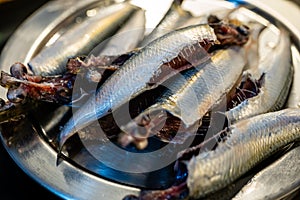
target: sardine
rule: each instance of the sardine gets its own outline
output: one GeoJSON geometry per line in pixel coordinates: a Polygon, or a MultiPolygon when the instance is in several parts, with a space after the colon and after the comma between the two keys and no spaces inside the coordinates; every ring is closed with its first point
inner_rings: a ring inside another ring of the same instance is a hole
{"type": "Polygon", "coordinates": [[[132,121],[125,126],[120,128],[126,133],[121,140],[129,142],[135,138],[137,138],[140,143],[145,142],[141,139],[147,140],[150,134],[155,134],[154,130],[158,127],[159,124],[164,122],[165,119],[161,117],[162,113],[166,111],[172,115],[180,119],[186,127],[191,127],[207,113],[211,109],[213,105],[217,104],[226,93],[231,89],[235,82],[241,74],[246,62],[246,57],[244,49],[241,47],[232,47],[225,50],[219,50],[212,56],[210,61],[186,72],[182,75],[177,76],[169,83],[162,84],[168,88],[161,98],[153,105],[144,111],[132,121]],[[143,127],[147,130],[143,131],[139,127],[144,124],[147,124],[143,127]]]}
{"type": "MultiPolygon", "coordinates": [[[[258,81],[261,85],[254,89],[259,92],[252,97],[240,102],[237,102],[237,105],[229,110],[226,114],[230,122],[235,122],[235,121],[271,111],[276,111],[283,107],[284,104],[287,97],[292,80],[293,72],[293,68],[291,64],[290,39],[287,33],[283,29],[277,36],[278,40],[277,44],[271,43],[271,40],[265,47],[265,49],[261,48],[259,63],[257,68],[252,68],[244,72],[245,76],[249,77],[251,81],[255,86],[258,81]],[[264,52],[270,52],[267,54],[264,52]]],[[[274,38],[274,33],[269,32],[268,38],[273,35],[274,38]]],[[[266,29],[263,31],[270,31],[270,29],[266,29]]],[[[244,92],[250,92],[248,91],[241,91],[244,92]]]]}
{"type": "Polygon", "coordinates": [[[248,40],[248,28],[244,26],[237,26],[230,24],[219,23],[214,25],[202,24],[188,27],[176,30],[165,35],[153,41],[135,54],[118,70],[96,91],[95,96],[90,98],[71,118],[64,127],[58,138],[60,146],[61,147],[69,137],[75,134],[77,129],[81,129],[96,120],[106,115],[111,111],[128,101],[132,98],[142,93],[143,91],[155,88],[164,81],[182,71],[193,66],[197,66],[206,61],[209,60],[210,56],[207,51],[217,43],[222,46],[239,45],[245,44],[248,40]]]}
{"type": "MultiPolygon", "coordinates": [[[[300,166],[300,147],[296,147],[284,155],[279,159],[265,168],[254,176],[241,190],[234,198],[235,200],[242,199],[281,199],[285,197],[299,188],[300,184],[300,168],[294,166],[300,166]]],[[[299,53],[292,47],[293,60],[293,64],[295,71],[293,85],[287,106],[287,107],[292,108],[299,108],[299,91],[298,87],[296,87],[298,79],[295,77],[299,77],[297,72],[300,61],[299,53]]]]}
{"type": "MultiPolygon", "coordinates": [[[[185,55],[181,51],[186,50],[199,51],[199,60],[205,60],[209,59],[209,55],[200,44],[200,42],[209,43],[215,43],[217,39],[213,29],[207,25],[197,25],[175,31],[155,40],[134,55],[118,70],[96,91],[95,96],[91,97],[78,111],[74,113],[71,119],[67,122],[59,136],[59,143],[61,147],[64,144],[66,140],[76,132],[76,129],[81,129],[90,123],[107,114],[110,110],[114,109],[129,100],[132,96],[142,92],[144,90],[151,88],[151,80],[161,76],[160,70],[162,65],[181,55],[185,59],[185,55]]],[[[161,79],[168,78],[166,76],[161,79]]],[[[169,71],[172,72],[171,67],[169,71]]]]}
{"type": "MultiPolygon", "coordinates": [[[[191,13],[183,9],[182,9],[181,5],[184,0],[174,0],[171,6],[165,15],[151,33],[138,45],[142,47],[148,44],[152,41],[181,26],[181,24],[187,20],[188,19],[192,17],[191,13]]],[[[199,24],[200,22],[196,23],[199,24]]]]}
{"type": "Polygon", "coordinates": [[[276,199],[280,199],[300,188],[300,147],[296,147],[288,152],[284,155],[278,160],[255,175],[242,189],[233,199],[235,200],[244,199],[251,200],[270,199],[268,200],[276,199]]]}
{"type": "Polygon", "coordinates": [[[194,198],[199,198],[223,188],[238,178],[264,159],[266,158],[279,149],[290,143],[300,139],[300,109],[286,109],[280,111],[263,114],[248,119],[242,120],[231,126],[224,132],[222,134],[226,136],[221,143],[220,142],[215,150],[201,153],[197,156],[192,158],[187,164],[188,173],[187,184],[190,192],[190,196],[194,198]]]}
{"type": "Polygon", "coordinates": [[[68,58],[80,55],[85,55],[89,54],[92,49],[100,43],[106,39],[112,36],[120,29],[120,24],[125,24],[125,22],[138,12],[145,12],[139,8],[128,3],[120,3],[103,8],[99,10],[96,16],[88,18],[82,23],[69,30],[60,37],[55,43],[50,46],[45,48],[35,57],[31,60],[28,64],[30,68],[35,75],[55,75],[60,74],[65,71],[65,66],[67,62],[68,58]]]}

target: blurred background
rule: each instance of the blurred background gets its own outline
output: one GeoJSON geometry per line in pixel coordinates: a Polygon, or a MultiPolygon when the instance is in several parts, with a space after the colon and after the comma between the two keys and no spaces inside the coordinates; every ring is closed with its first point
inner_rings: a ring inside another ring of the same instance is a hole
{"type": "MultiPolygon", "coordinates": [[[[0,200],[23,199],[30,199],[34,198],[47,200],[48,199],[55,200],[59,198],[44,188],[34,181],[23,172],[14,162],[4,148],[2,144],[0,144],[0,200]]],[[[49,0],[0,0],[0,53],[6,42],[9,37],[24,20],[36,10],[49,0]]],[[[294,0],[295,1],[300,7],[300,0],[294,0]]]]}

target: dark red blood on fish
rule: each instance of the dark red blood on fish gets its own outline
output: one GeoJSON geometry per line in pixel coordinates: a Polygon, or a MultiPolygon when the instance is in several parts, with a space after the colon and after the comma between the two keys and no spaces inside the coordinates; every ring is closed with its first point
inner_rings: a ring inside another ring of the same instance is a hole
{"type": "Polygon", "coordinates": [[[261,74],[263,75],[257,80],[253,80],[253,79],[250,74],[245,74],[240,82],[238,82],[239,86],[232,90],[228,95],[227,100],[228,98],[227,106],[227,110],[229,110],[235,107],[245,100],[253,97],[258,95],[262,86],[264,79],[265,74],[261,74]]]}

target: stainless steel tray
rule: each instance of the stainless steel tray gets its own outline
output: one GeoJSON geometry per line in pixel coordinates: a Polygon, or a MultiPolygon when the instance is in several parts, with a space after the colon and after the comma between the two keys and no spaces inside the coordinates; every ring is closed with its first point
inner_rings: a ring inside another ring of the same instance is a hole
{"type": "MultiPolygon", "coordinates": [[[[121,199],[128,194],[137,194],[140,190],[137,183],[145,180],[144,174],[137,178],[136,184],[131,184],[121,177],[128,174],[118,174],[119,180],[112,181],[110,178],[112,171],[107,168],[94,164],[93,158],[87,152],[80,152],[79,156],[62,161],[58,166],[56,165],[57,151],[51,140],[56,129],[64,122],[68,107],[58,107],[53,105],[34,110],[32,115],[15,124],[3,124],[1,127],[1,138],[4,146],[14,160],[27,174],[57,195],[64,198],[87,199],[121,199]],[[43,113],[48,113],[46,117],[43,113]]],[[[76,11],[80,11],[90,9],[104,2],[94,0],[80,1],[67,0],[65,1],[51,1],[36,12],[21,25],[11,38],[3,50],[0,59],[1,70],[8,71],[11,64],[17,61],[27,63],[46,44],[59,28],[68,24],[71,20],[65,21],[66,18],[76,18],[76,11]]],[[[237,5],[242,4],[260,14],[273,22],[282,24],[291,33],[293,40],[293,49],[300,50],[300,25],[298,21],[300,17],[299,8],[290,2],[279,0],[275,1],[267,0],[229,1],[214,0],[206,1],[194,1],[190,0],[194,5],[194,12],[207,12],[208,9],[223,8],[232,8],[237,5]]],[[[161,175],[166,172],[162,171],[157,174],[147,174],[147,178],[161,175]]],[[[294,104],[297,99],[296,93],[290,101],[294,104]]],[[[5,91],[1,90],[0,97],[5,98],[5,91]]],[[[153,13],[149,12],[147,20],[150,20],[153,13]]]]}

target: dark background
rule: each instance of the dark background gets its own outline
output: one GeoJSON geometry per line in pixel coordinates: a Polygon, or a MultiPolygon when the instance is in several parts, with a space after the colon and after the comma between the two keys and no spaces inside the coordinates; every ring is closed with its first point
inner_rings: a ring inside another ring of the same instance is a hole
{"type": "MultiPolygon", "coordinates": [[[[14,162],[3,147],[2,143],[0,143],[0,200],[25,199],[33,199],[33,198],[49,200],[55,200],[59,199],[59,198],[41,186],[25,174],[14,162]]],[[[22,22],[26,18],[42,5],[48,1],[46,0],[16,0],[4,3],[0,3],[0,53],[5,43],[9,37],[22,22]]],[[[294,0],[299,4],[300,4],[300,0],[294,0]]]]}
{"type": "MultiPolygon", "coordinates": [[[[0,142],[0,199],[3,200],[26,199],[36,199],[55,200],[60,199],[53,194],[33,180],[18,167],[11,158],[0,142]]],[[[45,0],[16,0],[4,3],[0,3],[0,52],[5,44],[8,38],[22,22],[26,18],[47,1],[45,0]]]]}

